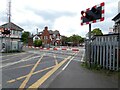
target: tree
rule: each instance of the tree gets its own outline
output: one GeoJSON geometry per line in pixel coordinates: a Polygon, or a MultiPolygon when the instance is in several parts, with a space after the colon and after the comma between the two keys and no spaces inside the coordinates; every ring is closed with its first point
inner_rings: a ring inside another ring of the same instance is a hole
{"type": "Polygon", "coordinates": [[[28,32],[24,31],[22,34],[22,42],[25,44],[29,43],[28,42],[28,38],[30,34],[30,32],[28,32]]]}
{"type": "Polygon", "coordinates": [[[95,28],[95,30],[94,28],[92,32],[91,30],[91,34],[94,35],[103,35],[102,31],[98,28],[95,28]]]}
{"type": "Polygon", "coordinates": [[[34,46],[37,47],[43,46],[42,45],[42,40],[35,40],[34,42],[34,46]]]}
{"type": "Polygon", "coordinates": [[[70,42],[73,42],[73,45],[76,46],[82,41],[82,37],[78,35],[75,35],[75,34],[69,37],[69,39],[70,42]]]}
{"type": "Polygon", "coordinates": [[[67,45],[68,39],[68,37],[64,36],[62,36],[62,43],[63,47],[65,45],[67,45]]]}

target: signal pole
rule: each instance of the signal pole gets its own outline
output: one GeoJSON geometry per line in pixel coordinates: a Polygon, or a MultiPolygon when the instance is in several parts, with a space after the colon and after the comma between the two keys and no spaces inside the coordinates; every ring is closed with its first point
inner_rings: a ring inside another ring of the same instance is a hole
{"type": "Polygon", "coordinates": [[[91,24],[89,24],[89,48],[88,46],[89,50],[88,48],[89,56],[89,63],[91,68],[91,24]]]}

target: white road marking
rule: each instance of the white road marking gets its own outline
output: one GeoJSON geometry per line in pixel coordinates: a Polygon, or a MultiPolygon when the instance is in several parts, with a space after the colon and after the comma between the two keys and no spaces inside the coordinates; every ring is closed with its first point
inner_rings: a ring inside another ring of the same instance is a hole
{"type": "Polygon", "coordinates": [[[12,54],[8,55],[0,56],[1,57],[13,56],[17,55],[26,54],[25,51],[24,53],[12,54]]]}
{"type": "Polygon", "coordinates": [[[16,64],[23,62],[28,61],[32,59],[34,59],[42,56],[34,56],[36,57],[31,57],[27,59],[22,59],[19,61],[11,63],[6,64],[1,66],[0,68],[2,68],[16,64]]]}
{"type": "Polygon", "coordinates": [[[86,62],[82,59],[84,59],[85,51],[83,51],[83,53],[82,57],[81,62],[86,62]]]}
{"type": "Polygon", "coordinates": [[[76,55],[72,57],[69,61],[62,69],[63,70],[65,70],[70,63],[75,57],[77,54],[74,54],[76,55]]]}
{"type": "Polygon", "coordinates": [[[80,60],[74,59],[73,61],[81,62],[80,61],[80,60]]]}

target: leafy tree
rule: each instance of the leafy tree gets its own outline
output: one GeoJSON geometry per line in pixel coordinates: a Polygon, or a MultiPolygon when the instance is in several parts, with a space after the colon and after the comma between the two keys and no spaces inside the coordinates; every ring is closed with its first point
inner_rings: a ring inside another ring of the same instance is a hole
{"type": "Polygon", "coordinates": [[[30,32],[28,32],[24,31],[22,34],[22,41],[24,44],[28,43],[28,38],[30,34],[30,32]]]}
{"type": "Polygon", "coordinates": [[[84,42],[85,38],[82,38],[82,36],[79,42],[82,43],[84,42]]]}
{"type": "Polygon", "coordinates": [[[42,45],[42,40],[35,40],[34,42],[34,46],[37,47],[43,46],[42,45]]]}
{"type": "Polygon", "coordinates": [[[75,34],[69,37],[65,37],[67,36],[62,37],[62,45],[70,45],[68,46],[72,45],[75,46],[79,45],[79,44],[84,42],[84,38],[80,37],[82,36],[76,35],[75,34]]]}
{"type": "Polygon", "coordinates": [[[64,36],[62,36],[62,45],[66,45],[68,41],[68,37],[64,36]]]}
{"type": "Polygon", "coordinates": [[[69,39],[70,42],[73,42],[73,45],[78,45],[79,43],[84,41],[81,36],[77,35],[73,34],[75,35],[70,36],[69,39]]]}
{"type": "Polygon", "coordinates": [[[91,34],[94,35],[103,35],[102,31],[98,28],[95,28],[95,30],[94,28],[92,32],[91,30],[91,34]]]}

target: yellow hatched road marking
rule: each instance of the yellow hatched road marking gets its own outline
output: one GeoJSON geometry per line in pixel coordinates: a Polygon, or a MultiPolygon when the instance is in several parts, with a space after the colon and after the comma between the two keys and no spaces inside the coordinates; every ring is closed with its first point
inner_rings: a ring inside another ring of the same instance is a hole
{"type": "MultiPolygon", "coordinates": [[[[25,76],[18,77],[18,78],[7,81],[7,83],[12,83],[16,81],[20,80],[27,77],[29,75],[23,75],[25,76]]],[[[55,67],[56,66],[50,66],[52,67],[48,67],[44,69],[34,72],[32,75],[34,75],[41,72],[48,70],[55,67]]]]}
{"type": "Polygon", "coordinates": [[[35,64],[28,64],[30,65],[26,65],[13,68],[7,69],[5,70],[9,70],[22,68],[33,66],[35,64]]]}
{"type": "Polygon", "coordinates": [[[31,90],[31,88],[35,88],[33,89],[35,90],[40,87],[40,85],[46,81],[54,72],[58,69],[67,61],[72,57],[70,56],[66,58],[57,65],[51,70],[47,73],[41,78],[29,87],[28,88],[27,90],[31,90]]]}
{"type": "Polygon", "coordinates": [[[44,53],[34,66],[30,72],[27,76],[26,78],[20,86],[20,88],[19,86],[20,90],[22,90],[26,85],[32,75],[32,74],[36,68],[38,66],[44,55],[44,53]]]}

